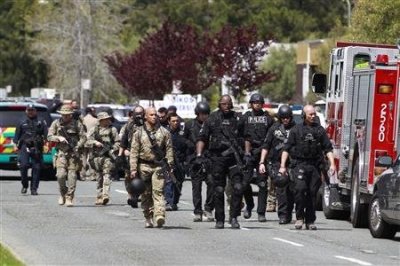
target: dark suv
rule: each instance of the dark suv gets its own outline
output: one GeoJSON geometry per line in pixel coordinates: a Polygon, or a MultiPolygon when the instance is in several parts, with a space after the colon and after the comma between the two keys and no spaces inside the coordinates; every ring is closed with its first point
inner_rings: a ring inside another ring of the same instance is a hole
{"type": "MultiPolygon", "coordinates": [[[[18,170],[18,153],[16,145],[13,141],[16,128],[26,117],[25,111],[28,104],[33,104],[37,110],[38,117],[46,122],[49,127],[52,121],[50,115],[46,106],[44,105],[32,102],[22,102],[2,101],[0,104],[0,169],[9,170],[18,170]]],[[[44,164],[41,176],[42,178],[51,179],[55,177],[55,172],[52,164],[54,152],[54,145],[51,143],[46,141],[43,148],[43,160],[44,164]]]]}

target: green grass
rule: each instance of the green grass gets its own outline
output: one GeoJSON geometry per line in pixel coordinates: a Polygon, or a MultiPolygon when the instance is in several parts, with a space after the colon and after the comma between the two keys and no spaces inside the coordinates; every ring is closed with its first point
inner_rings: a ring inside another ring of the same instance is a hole
{"type": "Polygon", "coordinates": [[[15,258],[4,246],[0,245],[0,266],[20,266],[24,265],[24,264],[15,258]]]}

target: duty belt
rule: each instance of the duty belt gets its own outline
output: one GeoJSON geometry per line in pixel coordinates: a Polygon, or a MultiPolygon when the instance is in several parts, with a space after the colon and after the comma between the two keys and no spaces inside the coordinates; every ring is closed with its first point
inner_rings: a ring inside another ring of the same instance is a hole
{"type": "Polygon", "coordinates": [[[138,161],[138,163],[149,164],[155,164],[157,163],[153,160],[147,160],[139,158],[138,161]]]}

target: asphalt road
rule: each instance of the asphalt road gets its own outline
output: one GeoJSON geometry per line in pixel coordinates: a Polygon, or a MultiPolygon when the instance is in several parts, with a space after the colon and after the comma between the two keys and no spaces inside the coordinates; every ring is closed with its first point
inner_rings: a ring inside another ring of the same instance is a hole
{"type": "Polygon", "coordinates": [[[140,209],[133,209],[126,205],[126,193],[122,182],[113,182],[110,205],[95,207],[95,181],[78,182],[75,206],[70,208],[57,205],[58,194],[57,183],[53,181],[44,181],[40,183],[39,196],[20,195],[21,184],[15,179],[4,178],[4,172],[0,171],[1,243],[10,248],[16,256],[28,265],[195,265],[400,265],[400,234],[393,240],[373,239],[367,229],[353,229],[350,223],[345,221],[326,220],[320,211],[316,223],[318,231],[294,230],[294,224],[279,225],[276,213],[267,213],[267,223],[257,223],[255,212],[250,220],[240,218],[241,230],[233,230],[227,223],[224,230],[214,229],[214,223],[192,223],[191,185],[190,181],[184,183],[183,193],[178,211],[167,213],[165,228],[144,229],[144,219],[140,209]]]}

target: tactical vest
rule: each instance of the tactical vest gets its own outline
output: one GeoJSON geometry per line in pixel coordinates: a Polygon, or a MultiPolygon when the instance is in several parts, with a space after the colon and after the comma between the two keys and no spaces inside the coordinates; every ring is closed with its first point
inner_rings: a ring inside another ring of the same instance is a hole
{"type": "Polygon", "coordinates": [[[46,122],[36,119],[26,119],[21,125],[21,129],[22,133],[21,138],[22,141],[19,143],[24,144],[28,147],[36,147],[42,149],[43,144],[44,124],[46,122]]]}
{"type": "Polygon", "coordinates": [[[300,135],[299,144],[298,142],[295,149],[296,153],[296,157],[300,159],[313,160],[317,160],[321,158],[323,154],[322,153],[321,141],[322,137],[322,132],[320,132],[320,127],[301,126],[299,131],[300,135]]]}
{"type": "Polygon", "coordinates": [[[230,118],[224,118],[222,114],[219,112],[216,116],[209,119],[209,126],[211,130],[212,128],[212,133],[210,137],[210,142],[209,146],[210,150],[219,150],[219,151],[228,149],[231,144],[227,142],[234,137],[237,141],[239,138],[238,124],[239,122],[239,116],[235,113],[230,118]]]}
{"type": "Polygon", "coordinates": [[[263,111],[258,115],[257,115],[252,111],[250,111],[246,113],[246,127],[245,132],[246,130],[247,135],[250,135],[250,139],[252,143],[253,148],[258,147],[262,144],[262,142],[266,135],[273,122],[272,118],[267,115],[269,114],[263,111]]]}

